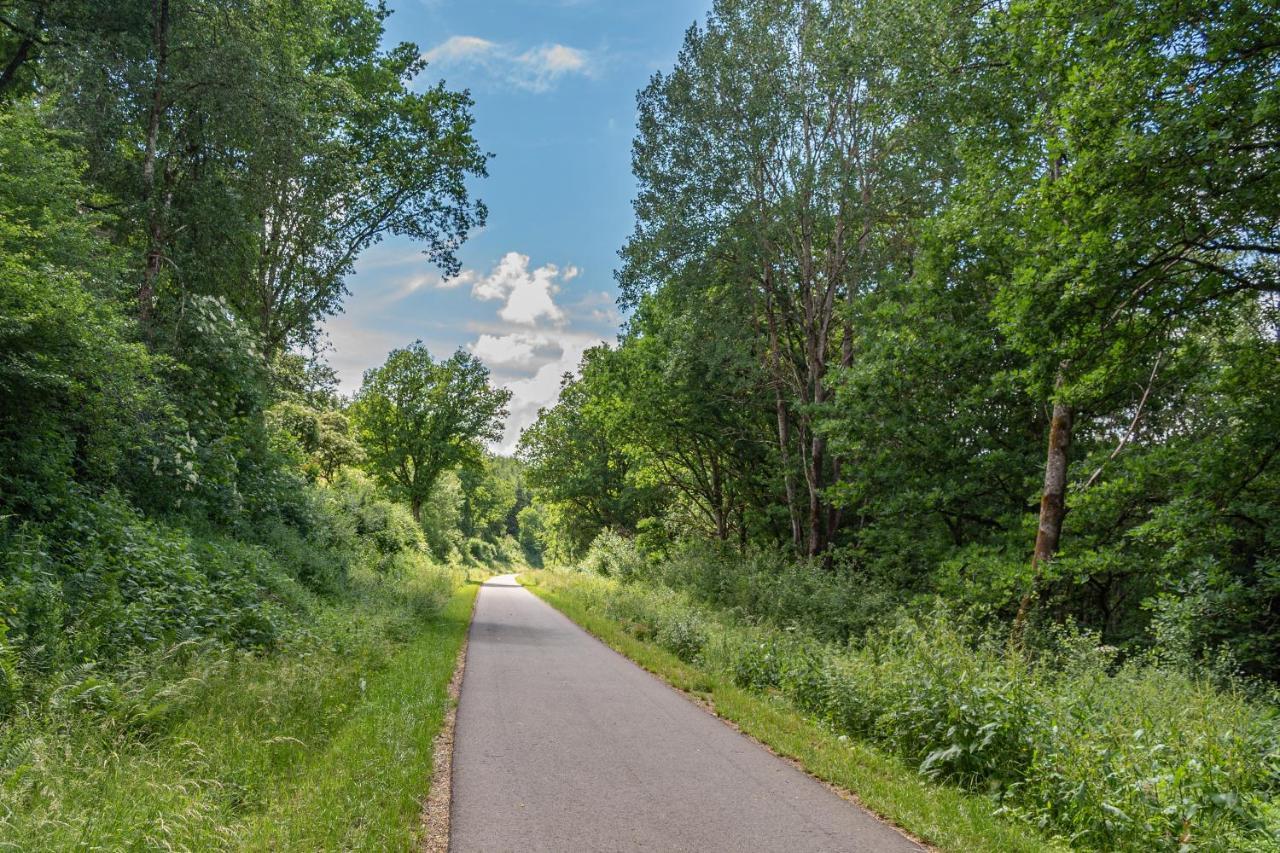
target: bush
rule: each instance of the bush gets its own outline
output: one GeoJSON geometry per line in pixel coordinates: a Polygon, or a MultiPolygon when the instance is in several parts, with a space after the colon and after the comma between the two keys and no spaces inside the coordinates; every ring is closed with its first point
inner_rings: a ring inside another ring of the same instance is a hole
{"type": "Polygon", "coordinates": [[[713,619],[685,594],[664,587],[579,576],[571,585],[575,598],[621,622],[636,637],[652,640],[682,658],[725,673],[745,689],[776,693],[839,732],[876,743],[916,764],[922,774],[994,795],[1004,812],[1027,820],[1085,850],[1268,850],[1280,839],[1280,813],[1273,801],[1280,788],[1280,712],[1272,705],[1151,659],[1116,665],[1116,650],[1100,645],[1097,635],[1066,629],[1045,640],[1046,651],[1031,662],[1009,654],[1002,643],[978,634],[941,605],[923,617],[900,615],[854,644],[827,643],[801,631],[744,624],[730,612],[713,619]]]}
{"type": "Polygon", "coordinates": [[[898,604],[887,590],[893,587],[862,576],[847,566],[837,565],[833,570],[815,562],[798,561],[790,553],[777,549],[754,548],[743,554],[718,544],[692,540],[671,549],[672,557],[648,572],[672,588],[686,590],[698,600],[717,608],[729,610],[751,621],[768,623],[780,628],[796,627],[822,639],[838,642],[861,635],[896,609],[898,604]]]}
{"type": "Polygon", "coordinates": [[[145,519],[120,498],[108,496],[99,500],[81,497],[67,504],[56,522],[19,525],[0,534],[0,578],[3,582],[1,605],[8,618],[8,638],[24,670],[46,675],[89,662],[112,664],[138,650],[197,640],[214,640],[248,648],[271,647],[288,615],[266,592],[288,585],[287,573],[265,549],[216,535],[196,536],[181,529],[145,519]]]}
{"type": "Polygon", "coordinates": [[[463,549],[464,558],[470,562],[481,565],[486,565],[494,563],[498,554],[496,546],[492,543],[480,538],[470,538],[465,541],[463,549]]]}
{"type": "Polygon", "coordinates": [[[671,614],[659,624],[656,634],[657,643],[686,662],[692,662],[698,659],[707,642],[708,636],[706,629],[701,619],[696,613],[675,613],[671,614]]]}
{"type": "Polygon", "coordinates": [[[386,498],[368,478],[358,472],[345,470],[335,483],[336,511],[348,514],[354,521],[354,533],[357,540],[372,551],[385,564],[388,559],[403,551],[426,551],[427,545],[424,533],[407,508],[386,498]]]}
{"type": "Polygon", "coordinates": [[[582,563],[583,569],[606,577],[615,577],[624,580],[639,576],[644,568],[644,561],[631,540],[611,530],[606,530],[597,535],[582,563]]]}

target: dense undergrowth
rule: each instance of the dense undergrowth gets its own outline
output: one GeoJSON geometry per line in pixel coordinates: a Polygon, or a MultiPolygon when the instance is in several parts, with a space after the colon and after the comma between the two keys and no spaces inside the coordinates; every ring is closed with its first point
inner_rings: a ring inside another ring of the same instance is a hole
{"type": "Polygon", "coordinates": [[[412,545],[389,551],[373,537],[354,537],[355,550],[317,550],[309,560],[347,561],[338,588],[319,594],[298,581],[300,545],[292,552],[130,520],[113,533],[80,537],[72,550],[54,556],[33,533],[18,537],[25,547],[6,550],[7,559],[30,563],[33,580],[16,598],[59,607],[67,616],[66,641],[19,632],[17,673],[22,680],[0,733],[0,845],[21,850],[37,838],[43,849],[152,847],[169,849],[406,847],[416,831],[416,808],[428,780],[430,735],[444,710],[444,691],[469,614],[470,591],[451,605],[466,570],[437,564],[412,545]],[[79,559],[98,567],[108,546],[129,558],[92,574],[96,591],[68,590],[41,573],[55,559],[79,559]],[[346,768],[360,766],[364,774],[324,802],[310,802],[307,789],[332,783],[346,768]],[[397,755],[380,755],[363,740],[370,736],[397,755]],[[129,579],[136,566],[151,567],[140,582],[129,579]],[[129,634],[112,633],[98,626],[127,625],[129,634]],[[423,705],[407,714],[396,706],[406,701],[423,705]],[[376,789],[355,797],[360,780],[376,789]],[[345,741],[354,755],[335,755],[345,741]],[[377,690],[395,694],[372,701],[377,690]]]}
{"type": "MultiPolygon", "coordinates": [[[[752,561],[690,554],[660,566],[650,566],[617,537],[605,537],[585,560],[589,571],[561,577],[590,608],[610,615],[636,637],[651,640],[686,661],[729,675],[740,687],[780,697],[843,735],[876,745],[917,765],[921,774],[991,795],[996,808],[1085,850],[1271,850],[1280,842],[1280,812],[1273,800],[1280,787],[1280,715],[1266,687],[1230,681],[1187,663],[1149,655],[1123,659],[1091,633],[1067,628],[1045,633],[1028,653],[1011,653],[1004,638],[986,635],[940,601],[931,609],[900,615],[868,630],[835,632],[825,609],[845,603],[784,575],[764,585],[753,574],[752,561]]],[[[815,571],[808,585],[826,586],[815,571]]]]}
{"type": "MultiPolygon", "coordinates": [[[[99,849],[407,849],[417,836],[419,807],[429,779],[431,737],[446,711],[446,688],[467,623],[474,589],[463,584],[467,574],[485,570],[461,547],[434,556],[424,526],[360,472],[348,468],[326,486],[297,484],[277,495],[277,513],[240,516],[230,525],[215,525],[199,515],[147,516],[120,494],[75,492],[42,521],[7,519],[0,528],[3,681],[0,734],[0,848],[99,849]]],[[[483,556],[498,565],[513,548],[487,543],[483,556]]]]}

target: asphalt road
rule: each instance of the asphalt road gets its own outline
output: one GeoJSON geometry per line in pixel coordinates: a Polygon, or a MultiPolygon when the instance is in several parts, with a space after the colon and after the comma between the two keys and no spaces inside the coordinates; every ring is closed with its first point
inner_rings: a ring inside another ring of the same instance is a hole
{"type": "Polygon", "coordinates": [[[589,635],[507,576],[490,580],[481,590],[471,630],[455,731],[450,850],[459,853],[614,851],[920,851],[919,846],[734,730],[589,635]]]}

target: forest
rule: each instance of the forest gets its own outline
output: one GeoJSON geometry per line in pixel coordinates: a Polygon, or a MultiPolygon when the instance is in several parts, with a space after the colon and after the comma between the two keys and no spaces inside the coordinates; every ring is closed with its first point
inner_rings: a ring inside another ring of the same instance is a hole
{"type": "Polygon", "coordinates": [[[475,136],[471,94],[424,80],[421,48],[387,43],[385,3],[350,0],[0,0],[0,846],[47,849],[413,849],[446,693],[478,590],[472,575],[511,570],[567,614],[661,649],[696,684],[724,683],[934,787],[912,802],[857,792],[885,816],[945,849],[976,849],[957,827],[975,814],[988,849],[1275,850],[1280,841],[1280,116],[1280,18],[1267,0],[720,0],[636,98],[634,226],[615,271],[625,323],[616,343],[592,348],[507,457],[496,454],[512,398],[472,352],[432,353],[419,341],[395,341],[350,397],[326,362],[323,321],[340,310],[361,253],[388,238],[410,238],[446,277],[460,272],[459,248],[488,221],[479,199],[490,157],[475,136]]]}
{"type": "Polygon", "coordinates": [[[487,158],[473,135],[470,96],[442,85],[411,86],[424,64],[415,44],[383,45],[386,7],[355,0],[15,0],[0,3],[0,607],[0,845],[17,849],[124,848],[386,849],[409,846],[419,822],[413,792],[425,788],[431,738],[474,592],[462,583],[471,568],[523,562],[516,516],[529,501],[517,463],[486,450],[502,429],[509,396],[466,351],[442,358],[406,341],[346,400],[321,356],[320,322],[338,310],[359,254],[389,235],[409,236],[445,272],[457,270],[456,250],[487,214],[467,187],[485,175],[487,158]],[[348,795],[366,765],[389,764],[398,768],[362,799],[348,795]],[[416,703],[412,717],[395,717],[392,701],[416,703]]]}
{"type": "Polygon", "coordinates": [[[585,612],[610,611],[628,630],[748,687],[779,695],[851,737],[880,744],[932,776],[996,794],[1003,808],[1084,849],[1271,849],[1278,836],[1276,686],[1280,665],[1280,15],[1260,2],[936,2],[921,0],[720,0],[704,24],[689,29],[677,62],[640,92],[632,161],[637,184],[634,233],[621,250],[617,278],[629,317],[617,346],[593,349],[520,441],[550,557],[610,577],[609,583],[554,581],[585,612]]]}

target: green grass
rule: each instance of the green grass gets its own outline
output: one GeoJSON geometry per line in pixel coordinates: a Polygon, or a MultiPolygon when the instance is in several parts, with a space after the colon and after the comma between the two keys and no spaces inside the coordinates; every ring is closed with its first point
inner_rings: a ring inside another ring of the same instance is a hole
{"type": "Polygon", "coordinates": [[[1064,850],[1031,829],[993,814],[997,807],[991,799],[952,787],[929,782],[901,761],[870,746],[837,735],[799,713],[778,698],[749,692],[734,685],[729,676],[685,662],[653,643],[635,638],[621,623],[586,605],[584,599],[576,595],[572,575],[529,571],[518,578],[530,590],[616,650],[674,686],[709,703],[718,714],[779,753],[795,759],[815,776],[853,792],[868,808],[939,849],[959,853],[1064,850]]]}
{"type": "Polygon", "coordinates": [[[131,674],[85,688],[83,679],[38,709],[25,709],[0,732],[0,764],[5,780],[0,790],[0,849],[353,850],[408,850],[418,840],[421,806],[429,787],[433,738],[447,710],[447,688],[478,588],[458,572],[423,565],[401,578],[385,578],[364,569],[354,577],[350,596],[312,608],[314,618],[270,657],[211,649],[177,649],[138,663],[131,674]]]}

